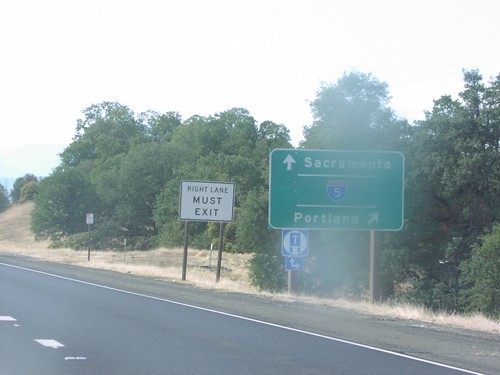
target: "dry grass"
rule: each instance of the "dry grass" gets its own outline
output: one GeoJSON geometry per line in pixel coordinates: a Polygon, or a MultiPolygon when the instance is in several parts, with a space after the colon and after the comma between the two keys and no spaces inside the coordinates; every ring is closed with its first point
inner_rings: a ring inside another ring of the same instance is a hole
{"type": "MultiPolygon", "coordinates": [[[[163,248],[149,251],[92,251],[88,262],[88,251],[77,251],[65,248],[59,249],[48,249],[49,242],[39,242],[34,239],[29,227],[30,214],[34,203],[29,202],[20,205],[16,205],[0,215],[0,251],[21,254],[51,261],[103,269],[161,279],[181,281],[182,275],[183,249],[167,249],[163,248]]],[[[251,287],[248,276],[247,263],[251,254],[234,254],[224,253],[222,258],[221,279],[215,284],[217,259],[217,251],[188,249],[186,278],[188,282],[205,287],[212,287],[220,289],[236,290],[249,293],[256,293],[255,289],[251,287]]]]}
{"type": "Polygon", "coordinates": [[[490,319],[480,314],[465,315],[434,312],[422,306],[418,306],[404,303],[393,304],[381,303],[371,303],[367,300],[349,300],[341,298],[329,299],[307,296],[292,296],[285,294],[269,294],[270,298],[281,300],[294,301],[335,307],[359,312],[367,314],[421,322],[426,323],[457,328],[462,328],[493,333],[500,334],[500,321],[496,320],[490,319]]]}
{"type": "MultiPolygon", "coordinates": [[[[82,266],[106,269],[117,272],[126,273],[168,280],[181,281],[182,274],[183,249],[166,249],[162,248],[148,251],[116,252],[91,252],[91,261],[87,262],[87,251],[83,254],[85,258],[84,262],[79,262],[82,266]]],[[[187,281],[199,286],[242,291],[251,293],[256,291],[251,287],[248,277],[247,266],[250,254],[223,254],[222,261],[221,276],[219,283],[215,284],[217,259],[217,251],[210,254],[210,250],[198,250],[188,249],[186,277],[187,281]]]]}
{"type": "MultiPolygon", "coordinates": [[[[215,283],[215,269],[217,262],[217,251],[210,254],[210,250],[195,250],[189,249],[188,253],[186,278],[188,282],[202,287],[266,295],[274,299],[325,305],[358,311],[364,313],[418,321],[433,324],[477,330],[500,334],[500,321],[488,319],[480,314],[465,316],[431,312],[423,307],[406,304],[391,305],[387,304],[374,304],[364,301],[353,301],[342,299],[322,299],[314,297],[283,294],[272,294],[258,292],[249,282],[247,263],[251,255],[223,253],[220,283],[215,283]]],[[[44,259],[50,261],[110,270],[117,272],[138,275],[177,282],[181,282],[183,254],[183,249],[159,249],[148,251],[117,252],[113,251],[92,251],[89,263],[87,251],[76,251],[69,249],[48,249],[48,243],[35,241],[29,227],[29,219],[32,208],[32,202],[20,205],[16,205],[0,215],[0,248],[2,252],[16,253],[44,259]]]]}

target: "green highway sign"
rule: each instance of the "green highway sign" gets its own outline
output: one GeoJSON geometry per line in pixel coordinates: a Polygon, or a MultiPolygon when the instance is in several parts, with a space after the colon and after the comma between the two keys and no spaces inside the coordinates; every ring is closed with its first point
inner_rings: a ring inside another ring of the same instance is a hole
{"type": "Polygon", "coordinates": [[[337,229],[379,230],[396,231],[403,227],[404,174],[404,155],[398,152],[367,151],[314,150],[306,149],[275,149],[270,154],[269,223],[272,228],[337,229]]]}

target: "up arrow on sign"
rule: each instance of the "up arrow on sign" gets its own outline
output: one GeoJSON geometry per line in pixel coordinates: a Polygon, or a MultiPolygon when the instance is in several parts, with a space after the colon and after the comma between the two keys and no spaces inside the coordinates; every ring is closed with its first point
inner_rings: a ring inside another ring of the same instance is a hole
{"type": "Polygon", "coordinates": [[[296,162],[290,154],[289,153],[283,162],[283,164],[287,164],[287,169],[288,171],[292,170],[292,165],[296,163],[296,162]]]}

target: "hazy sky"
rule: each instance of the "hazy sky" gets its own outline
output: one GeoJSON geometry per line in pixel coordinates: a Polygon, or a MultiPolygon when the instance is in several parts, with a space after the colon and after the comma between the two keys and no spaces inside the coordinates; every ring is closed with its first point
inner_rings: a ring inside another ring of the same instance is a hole
{"type": "MultiPolygon", "coordinates": [[[[0,0],[0,159],[9,168],[14,168],[6,156],[24,146],[35,144],[55,144],[61,147],[70,144],[80,112],[91,104],[103,101],[115,101],[128,106],[137,113],[146,110],[181,112],[184,120],[193,114],[210,115],[235,107],[247,108],[258,122],[269,120],[287,125],[295,145],[302,139],[302,127],[312,122],[308,101],[313,99],[322,82],[334,83],[344,72],[358,69],[388,83],[392,98],[391,106],[399,115],[412,121],[423,118],[423,111],[432,109],[433,100],[445,94],[456,95],[462,88],[462,69],[478,68],[485,79],[500,72],[500,0],[494,0],[356,0],[64,0],[0,0]]],[[[58,163],[53,154],[51,163],[58,163]]]]}

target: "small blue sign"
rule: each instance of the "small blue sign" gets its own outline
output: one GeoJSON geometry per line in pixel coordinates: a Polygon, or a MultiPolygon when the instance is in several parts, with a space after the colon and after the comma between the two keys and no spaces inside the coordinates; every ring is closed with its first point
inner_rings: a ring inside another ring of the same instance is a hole
{"type": "Polygon", "coordinates": [[[308,244],[309,230],[283,229],[282,232],[282,255],[289,257],[303,257],[308,256],[308,244]]]}
{"type": "Polygon", "coordinates": [[[303,257],[285,257],[285,267],[287,271],[303,271],[305,268],[305,258],[303,257]]]}

